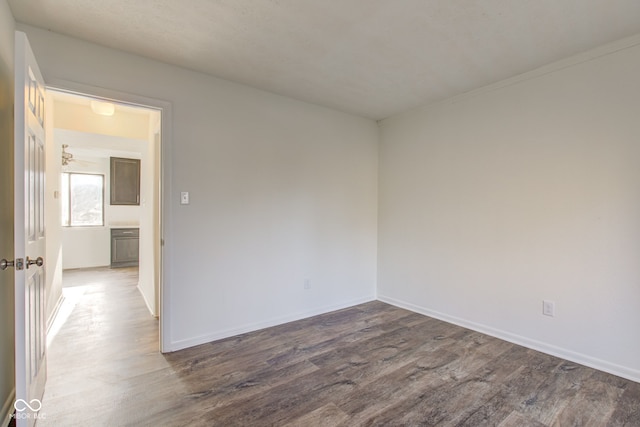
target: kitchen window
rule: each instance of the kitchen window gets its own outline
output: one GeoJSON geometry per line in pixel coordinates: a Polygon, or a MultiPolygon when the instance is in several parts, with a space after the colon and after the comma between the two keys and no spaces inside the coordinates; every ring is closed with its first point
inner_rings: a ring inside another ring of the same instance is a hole
{"type": "Polygon", "coordinates": [[[62,173],[61,186],[62,225],[71,227],[100,226],[104,226],[104,176],[99,174],[79,173],[62,173]]]}

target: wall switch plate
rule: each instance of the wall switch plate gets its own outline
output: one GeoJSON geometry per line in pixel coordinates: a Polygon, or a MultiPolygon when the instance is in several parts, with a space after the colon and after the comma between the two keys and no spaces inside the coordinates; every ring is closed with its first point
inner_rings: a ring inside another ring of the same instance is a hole
{"type": "Polygon", "coordinates": [[[188,205],[189,203],[189,192],[181,192],[180,201],[181,204],[184,205],[188,205]]]}
{"type": "Polygon", "coordinates": [[[543,315],[550,316],[552,317],[555,316],[555,302],[547,300],[543,300],[543,315]]]}
{"type": "Polygon", "coordinates": [[[309,279],[305,279],[304,284],[304,289],[308,290],[309,288],[310,290],[310,281],[309,279]]]}

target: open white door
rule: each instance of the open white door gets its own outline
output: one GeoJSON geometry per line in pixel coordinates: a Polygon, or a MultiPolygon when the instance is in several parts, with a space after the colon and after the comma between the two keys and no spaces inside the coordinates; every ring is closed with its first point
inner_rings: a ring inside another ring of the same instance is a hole
{"type": "Polygon", "coordinates": [[[25,34],[16,31],[15,40],[15,232],[15,334],[16,416],[17,426],[34,426],[41,404],[46,377],[46,357],[45,298],[45,271],[42,266],[45,249],[44,195],[45,153],[44,112],[45,87],[43,79],[25,34]]]}

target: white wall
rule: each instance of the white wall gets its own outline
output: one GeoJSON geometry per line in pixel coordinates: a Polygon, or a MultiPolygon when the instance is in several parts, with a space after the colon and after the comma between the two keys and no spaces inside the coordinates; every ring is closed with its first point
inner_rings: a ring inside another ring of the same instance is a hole
{"type": "Polygon", "coordinates": [[[640,180],[640,82],[640,38],[635,38],[473,93],[385,120],[381,123],[378,294],[381,299],[640,381],[640,180]],[[557,312],[555,317],[542,316],[542,299],[554,300],[557,312]]]}
{"type": "Polygon", "coordinates": [[[62,275],[63,265],[60,192],[62,146],[55,142],[53,125],[55,112],[53,106],[53,99],[47,94],[46,101],[45,130],[46,134],[45,161],[45,208],[46,251],[45,258],[45,289],[47,329],[55,319],[55,315],[62,302],[62,275]]]}
{"type": "Polygon", "coordinates": [[[27,33],[46,80],[59,79],[170,101],[172,105],[171,156],[164,161],[171,171],[171,191],[162,194],[170,199],[172,208],[165,248],[171,253],[165,264],[169,289],[169,335],[166,346],[176,349],[375,298],[377,238],[377,127],[374,122],[261,91],[31,27],[20,26],[27,33]],[[179,191],[190,191],[191,205],[179,205],[179,191]],[[311,290],[303,289],[305,278],[310,280],[311,290]]]}
{"type": "MultiPolygon", "coordinates": [[[[3,154],[0,158],[0,213],[0,258],[13,259],[14,252],[13,219],[13,170],[13,140],[14,64],[14,19],[5,0],[0,0],[0,148],[3,154]]],[[[8,269],[0,272],[0,425],[6,425],[8,421],[8,415],[13,411],[14,385],[14,282],[13,269],[8,269]]]]}
{"type": "Polygon", "coordinates": [[[139,281],[139,289],[152,315],[158,316],[158,306],[159,284],[160,246],[159,238],[161,234],[160,223],[160,201],[159,186],[160,176],[159,172],[161,168],[160,161],[160,112],[155,112],[149,121],[148,132],[148,143],[142,156],[144,160],[141,164],[140,246],[139,281]]]}

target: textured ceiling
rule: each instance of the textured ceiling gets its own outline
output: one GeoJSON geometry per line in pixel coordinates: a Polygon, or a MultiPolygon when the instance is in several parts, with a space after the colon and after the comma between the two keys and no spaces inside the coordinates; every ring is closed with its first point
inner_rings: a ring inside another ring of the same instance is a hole
{"type": "Polygon", "coordinates": [[[107,0],[7,0],[17,21],[188,68],[283,95],[375,119],[381,119],[416,106],[456,95],[530,70],[557,60],[624,37],[640,33],[640,0],[107,0]]]}

